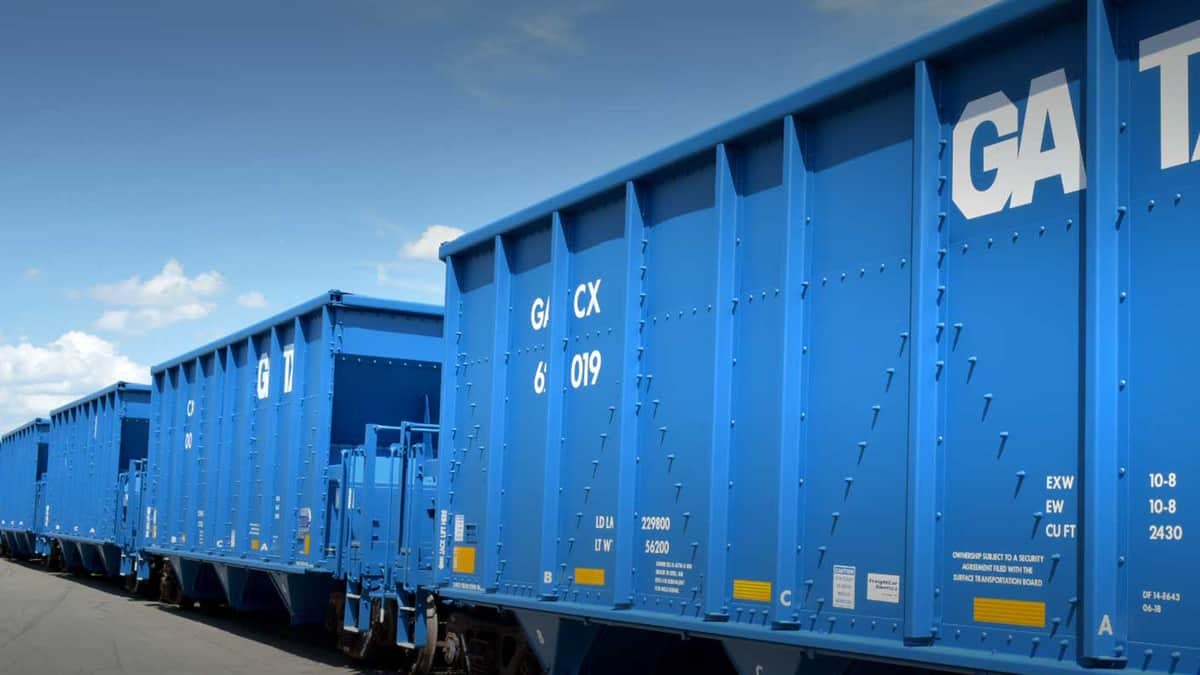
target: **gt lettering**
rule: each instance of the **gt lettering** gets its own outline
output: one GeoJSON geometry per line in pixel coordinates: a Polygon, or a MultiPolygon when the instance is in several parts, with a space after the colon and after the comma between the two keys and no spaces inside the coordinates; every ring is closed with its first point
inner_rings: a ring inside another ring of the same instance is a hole
{"type": "Polygon", "coordinates": [[[269,356],[264,354],[259,359],[257,369],[257,385],[256,390],[258,400],[261,400],[268,398],[270,394],[270,361],[269,356]]]}
{"type": "Polygon", "coordinates": [[[283,394],[291,393],[293,389],[295,366],[295,350],[294,345],[288,345],[283,348],[282,352],[284,364],[284,371],[283,394]]]}

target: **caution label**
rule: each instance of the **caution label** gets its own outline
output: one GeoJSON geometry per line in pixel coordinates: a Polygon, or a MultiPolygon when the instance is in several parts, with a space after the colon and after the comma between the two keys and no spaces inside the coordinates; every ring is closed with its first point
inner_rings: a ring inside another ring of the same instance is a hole
{"type": "Polygon", "coordinates": [[[833,607],[841,609],[855,609],[856,566],[834,565],[833,572],[833,607]]]}

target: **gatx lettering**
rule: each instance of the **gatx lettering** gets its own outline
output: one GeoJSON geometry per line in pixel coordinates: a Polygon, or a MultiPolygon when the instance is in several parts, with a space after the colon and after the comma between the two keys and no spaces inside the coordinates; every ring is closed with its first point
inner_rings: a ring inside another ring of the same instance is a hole
{"type": "Polygon", "coordinates": [[[1032,204],[1036,183],[1051,178],[1060,178],[1064,194],[1076,193],[1087,185],[1075,112],[1065,71],[1060,69],[1032,79],[1023,120],[1016,105],[1001,90],[968,103],[952,134],[952,200],[968,220],[1000,212],[1009,206],[1016,207],[1032,204]],[[982,169],[995,175],[990,185],[981,190],[974,179],[971,160],[977,136],[984,127],[992,127],[1000,139],[982,148],[982,169]],[[1046,130],[1050,132],[1052,143],[1047,147],[1046,130]]]}
{"type": "Polygon", "coordinates": [[[1191,56],[1200,52],[1200,21],[1196,21],[1143,40],[1139,43],[1139,72],[1158,70],[1160,79],[1161,166],[1163,170],[1200,160],[1200,139],[1193,145],[1190,128],[1189,107],[1189,60],[1191,56]]]}

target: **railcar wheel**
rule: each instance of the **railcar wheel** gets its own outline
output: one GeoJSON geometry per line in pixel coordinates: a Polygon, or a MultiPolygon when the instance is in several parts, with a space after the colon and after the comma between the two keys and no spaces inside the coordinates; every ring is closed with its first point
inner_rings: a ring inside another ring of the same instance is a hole
{"type": "Polygon", "coordinates": [[[63,554],[60,545],[56,542],[50,544],[50,554],[43,559],[43,563],[48,571],[53,572],[60,572],[65,571],[65,564],[63,554]]]}
{"type": "MultiPolygon", "coordinates": [[[[540,664],[519,627],[501,615],[477,612],[473,613],[458,613],[451,615],[447,628],[446,644],[463,650],[457,656],[462,659],[462,666],[467,675],[536,675],[542,672],[540,664]]],[[[444,647],[443,656],[448,656],[444,647]]]]}
{"type": "Polygon", "coordinates": [[[133,572],[124,578],[124,586],[126,591],[132,595],[139,597],[153,598],[155,592],[159,590],[161,585],[161,568],[159,564],[150,561],[150,573],[147,579],[142,580],[137,578],[137,573],[133,572]]]}
{"type": "Polygon", "coordinates": [[[191,609],[196,602],[184,593],[175,573],[174,566],[164,562],[164,568],[161,575],[160,590],[160,601],[186,609],[191,609]]]}

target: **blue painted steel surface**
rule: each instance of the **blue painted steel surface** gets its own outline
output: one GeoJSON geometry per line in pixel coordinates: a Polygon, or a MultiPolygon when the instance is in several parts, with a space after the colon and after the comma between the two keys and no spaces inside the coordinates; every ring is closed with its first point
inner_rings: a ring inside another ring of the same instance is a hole
{"type": "Polygon", "coordinates": [[[424,647],[428,638],[424,614],[428,606],[428,590],[434,586],[437,465],[436,438],[439,426],[425,422],[397,426],[367,425],[364,445],[343,451],[336,484],[335,510],[342,526],[337,543],[340,569],[347,583],[343,630],[356,633],[370,631],[375,614],[372,609],[374,601],[395,600],[400,614],[396,623],[395,643],[410,648],[424,647]]]}
{"type": "Polygon", "coordinates": [[[1200,121],[1200,6],[1193,2],[1078,0],[1005,4],[445,245],[449,336],[443,386],[439,583],[448,598],[516,608],[540,629],[583,618],[728,638],[739,665],[795,663],[768,643],[967,668],[1052,672],[1125,665],[1159,673],[1200,670],[1198,583],[1189,565],[1199,462],[1187,448],[1195,391],[1191,353],[1200,121]]]}
{"type": "Polygon", "coordinates": [[[329,467],[341,463],[342,452],[360,446],[367,423],[397,423],[435,418],[441,372],[442,315],[439,308],[384,301],[333,291],[252,327],[153,369],[150,455],[147,469],[148,489],[143,517],[143,547],[149,554],[164,556],[175,566],[185,593],[194,598],[222,597],[237,609],[260,607],[263,587],[273,586],[297,621],[322,617],[328,597],[317,593],[338,570],[340,520],[333,517],[338,484],[329,467]],[[305,579],[316,572],[326,579],[305,579]]]}
{"type": "Polygon", "coordinates": [[[116,576],[120,569],[122,536],[118,530],[122,517],[120,496],[117,491],[118,477],[132,462],[146,458],[149,420],[150,388],[144,385],[121,382],[51,412],[49,444],[52,449],[44,480],[39,536],[62,548],[64,563],[70,568],[116,576]]]}
{"type": "Polygon", "coordinates": [[[28,557],[34,554],[38,482],[46,469],[48,448],[49,420],[39,418],[4,435],[0,440],[0,537],[8,550],[18,557],[28,557]]]}
{"type": "Polygon", "coordinates": [[[127,576],[134,573],[134,564],[139,558],[138,549],[142,542],[141,534],[145,524],[143,509],[146,492],[146,458],[131,460],[126,471],[121,472],[117,477],[116,492],[118,502],[116,508],[116,542],[121,551],[120,576],[127,576]]]}

